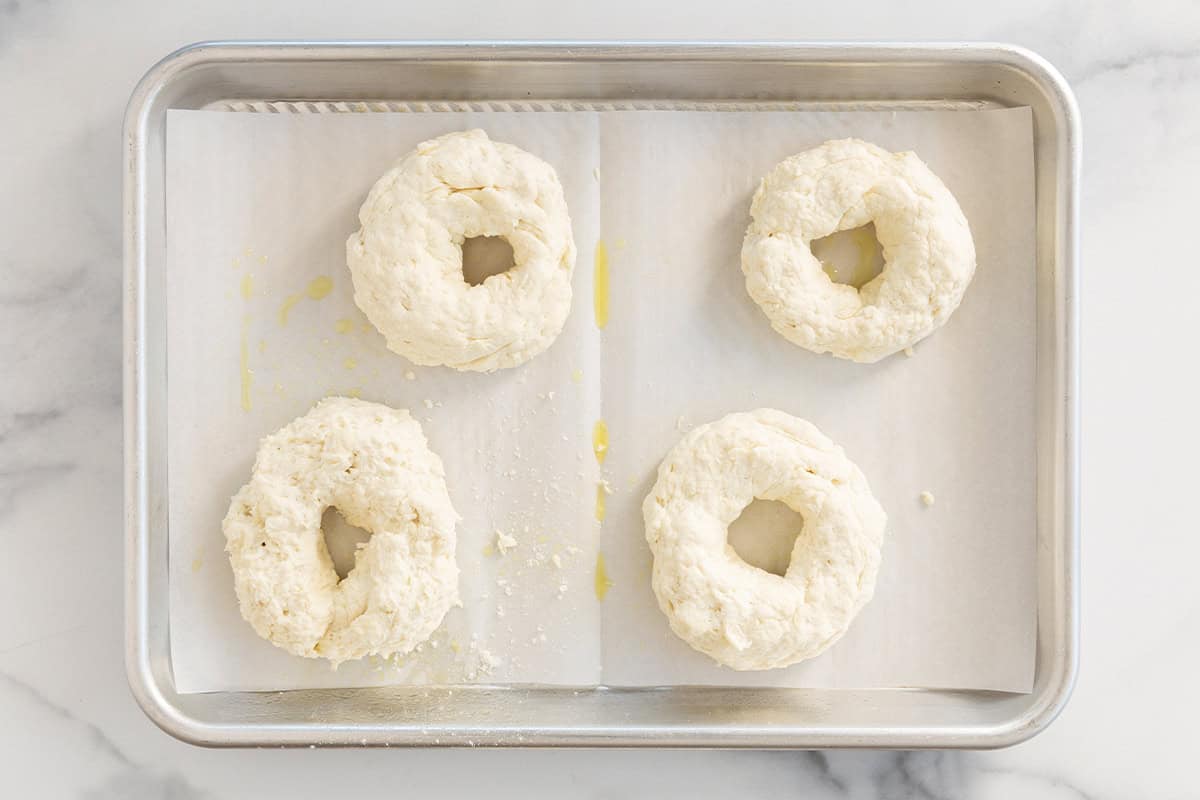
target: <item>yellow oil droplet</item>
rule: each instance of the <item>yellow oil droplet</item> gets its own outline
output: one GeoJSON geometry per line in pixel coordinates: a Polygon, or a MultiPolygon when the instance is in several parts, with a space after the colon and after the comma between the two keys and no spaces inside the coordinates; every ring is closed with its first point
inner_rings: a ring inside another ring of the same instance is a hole
{"type": "Polygon", "coordinates": [[[265,339],[261,339],[259,343],[258,348],[258,352],[261,354],[265,354],[267,344],[265,339]]]}
{"type": "Polygon", "coordinates": [[[594,314],[597,327],[601,329],[606,327],[609,317],[609,269],[607,249],[603,241],[599,241],[596,246],[594,264],[594,314]]]}
{"type": "Polygon", "coordinates": [[[335,324],[335,329],[338,334],[345,334],[350,332],[354,329],[354,324],[353,320],[343,318],[336,321],[335,324]]]}
{"type": "Polygon", "coordinates": [[[361,387],[355,387],[348,390],[346,394],[350,397],[356,399],[361,398],[362,391],[361,387]]]}
{"type": "Polygon", "coordinates": [[[203,565],[203,560],[199,555],[192,560],[191,565],[191,572],[199,572],[203,565]]]}
{"type": "Polygon", "coordinates": [[[583,375],[583,371],[580,369],[575,369],[571,375],[571,379],[573,383],[578,384],[582,383],[583,375]]]}
{"type": "Polygon", "coordinates": [[[240,362],[241,382],[240,403],[244,411],[250,411],[252,407],[251,391],[253,378],[253,374],[249,366],[248,325],[248,317],[243,319],[240,346],[240,362]]]}
{"type": "Polygon", "coordinates": [[[496,551],[493,545],[490,543],[485,545],[482,549],[482,555],[486,557],[490,557],[494,555],[496,551]]]}
{"type": "Polygon", "coordinates": [[[315,300],[320,300],[327,296],[332,290],[333,286],[333,280],[327,276],[321,275],[311,281],[306,288],[306,292],[309,297],[315,300]]]}
{"type": "Polygon", "coordinates": [[[261,264],[266,264],[268,261],[268,256],[264,255],[262,255],[259,260],[261,264]]]}
{"type": "Polygon", "coordinates": [[[240,289],[241,296],[245,299],[250,299],[253,294],[253,273],[247,273],[241,278],[240,289]]]}
{"type": "Polygon", "coordinates": [[[607,493],[602,483],[597,485],[595,509],[595,517],[598,522],[603,522],[606,515],[606,497],[607,493]]]}
{"type": "Polygon", "coordinates": [[[236,256],[232,258],[231,264],[234,269],[240,268],[241,263],[241,259],[236,256]]]}
{"type": "Polygon", "coordinates": [[[606,458],[609,442],[608,429],[605,421],[602,419],[596,421],[593,428],[592,438],[593,450],[598,463],[603,464],[606,458]]]}
{"type": "Polygon", "coordinates": [[[281,395],[286,393],[285,389],[281,383],[274,383],[274,390],[276,393],[281,395]]]}
{"type": "Polygon", "coordinates": [[[595,595],[599,601],[603,601],[606,595],[613,584],[609,578],[606,568],[605,559],[602,552],[598,552],[596,561],[594,583],[595,595]]]}
{"type": "Polygon", "coordinates": [[[348,370],[354,370],[357,366],[357,361],[351,357],[347,357],[343,362],[344,368],[348,370]]]}
{"type": "Polygon", "coordinates": [[[288,320],[288,316],[293,307],[302,300],[302,295],[289,295],[284,301],[280,309],[279,316],[279,322],[281,326],[286,326],[288,320]]]}

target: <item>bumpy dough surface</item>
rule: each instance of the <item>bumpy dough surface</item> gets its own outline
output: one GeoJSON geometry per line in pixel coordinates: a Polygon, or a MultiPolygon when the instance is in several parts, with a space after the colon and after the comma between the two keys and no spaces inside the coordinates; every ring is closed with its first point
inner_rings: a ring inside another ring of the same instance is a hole
{"type": "Polygon", "coordinates": [[[837,446],[809,423],[775,409],[732,414],[690,431],[669,453],[659,467],[657,482],[643,505],[647,539],[654,555],[652,587],[673,631],[691,646],[736,671],[784,667],[817,655],[839,639],[874,592],[887,516],[869,490],[865,477],[837,446]],[[784,577],[772,574],[744,562],[727,542],[727,528],[755,498],[781,501],[805,518],[784,577]]]}
{"type": "Polygon", "coordinates": [[[750,224],[743,243],[742,262],[748,293],[766,314],[775,330],[791,341],[811,351],[869,363],[909,347],[943,325],[960,302],[976,268],[975,248],[967,222],[954,196],[914,153],[891,153],[865,141],[848,139],[831,141],[782,161],[763,179],[753,198],[750,224]],[[811,241],[873,222],[886,264],[880,274],[859,289],[832,281],[810,249],[811,241]]]}
{"type": "Polygon", "coordinates": [[[512,145],[491,141],[482,129],[447,134],[423,143],[402,158],[374,185],[358,214],[362,228],[347,241],[347,258],[355,289],[355,302],[386,339],[388,348],[418,364],[484,372],[520,365],[548,348],[562,330],[571,305],[571,281],[576,253],[566,201],[555,171],[547,163],[512,145]],[[512,247],[515,266],[472,287],[463,279],[462,244],[467,238],[503,236],[512,247]]]}
{"type": "Polygon", "coordinates": [[[262,440],[250,480],[233,498],[223,526],[241,612],[258,634],[295,655],[328,658],[333,664],[372,655],[404,654],[429,637],[458,598],[455,532],[457,517],[446,489],[442,461],[429,448],[420,426],[407,411],[349,398],[333,397],[320,401],[311,411],[262,440]],[[323,512],[335,506],[349,523],[372,533],[371,539],[356,553],[354,569],[339,582],[320,527],[323,512]]]}

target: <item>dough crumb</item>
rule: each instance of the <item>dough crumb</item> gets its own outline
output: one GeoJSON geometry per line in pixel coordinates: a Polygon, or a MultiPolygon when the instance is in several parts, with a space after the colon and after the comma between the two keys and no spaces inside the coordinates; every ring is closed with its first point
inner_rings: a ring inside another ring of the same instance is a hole
{"type": "Polygon", "coordinates": [[[600,480],[600,486],[606,495],[612,495],[614,491],[609,481],[605,480],[600,480]]]}
{"type": "Polygon", "coordinates": [[[428,409],[434,408],[434,404],[432,400],[426,397],[423,402],[425,407],[428,409]]]}
{"type": "Polygon", "coordinates": [[[517,545],[517,541],[514,537],[499,530],[495,530],[496,540],[496,548],[501,554],[505,554],[517,545]]]}
{"type": "Polygon", "coordinates": [[[903,352],[907,357],[911,358],[915,356],[915,352],[914,347],[910,346],[905,348],[903,352]]]}
{"type": "Polygon", "coordinates": [[[557,554],[551,555],[551,561],[554,566],[559,569],[563,568],[562,567],[562,558],[557,554]]]}
{"type": "Polygon", "coordinates": [[[935,497],[930,491],[922,491],[919,496],[921,503],[926,507],[932,507],[935,502],[935,497]]]}
{"type": "Polygon", "coordinates": [[[477,643],[473,641],[470,646],[470,651],[475,655],[474,664],[467,672],[467,678],[470,680],[475,680],[483,676],[491,674],[495,667],[501,663],[499,658],[492,654],[489,650],[478,647],[477,643]]]}
{"type": "Polygon", "coordinates": [[[412,381],[416,380],[416,374],[411,370],[405,372],[404,376],[406,380],[412,381]]]}

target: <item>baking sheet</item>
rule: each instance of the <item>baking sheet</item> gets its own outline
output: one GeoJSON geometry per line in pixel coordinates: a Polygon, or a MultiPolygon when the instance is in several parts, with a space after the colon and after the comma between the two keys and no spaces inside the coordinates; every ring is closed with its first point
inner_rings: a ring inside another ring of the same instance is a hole
{"type": "Polygon", "coordinates": [[[1028,691],[1035,659],[1034,286],[1032,130],[1028,109],[968,112],[632,112],[267,115],[174,111],[168,113],[167,175],[171,646],[176,685],[181,692],[477,681],[580,685],[706,684],[829,687],[934,687],[1028,691]],[[259,639],[238,615],[219,525],[230,496],[247,476],[257,440],[331,393],[349,393],[413,410],[446,465],[452,499],[462,516],[458,549],[464,606],[451,612],[431,644],[397,664],[376,660],[330,670],[323,662],[295,658],[259,639]],[[891,519],[878,593],[844,640],[822,658],[786,670],[746,674],[719,668],[674,639],[653,602],[638,507],[660,458],[686,428],[731,411],[767,404],[806,417],[843,445],[864,470],[891,519]],[[389,353],[354,305],[342,248],[365,192],[394,158],[427,137],[474,125],[538,154],[556,167],[566,190],[579,250],[572,315],[554,348],[523,367],[486,376],[415,367],[389,353]],[[946,328],[918,346],[915,354],[866,367],[808,354],[775,336],[742,287],[737,255],[755,182],[778,159],[828,138],[849,134],[895,149],[914,148],[954,191],[972,224],[981,265],[974,286],[946,328]],[[592,293],[595,244],[603,239],[610,269],[610,321],[602,332],[593,324],[592,293]],[[590,448],[593,424],[603,417],[611,433],[608,456],[600,470],[590,448]],[[594,519],[599,480],[610,486],[603,526],[594,519]],[[331,278],[330,294],[316,300],[305,291],[320,275],[331,278]],[[491,548],[500,529],[521,543],[505,555],[491,548]],[[601,552],[610,584],[601,602],[595,572],[601,552]],[[928,510],[916,498],[925,489],[938,499],[928,510]]]}

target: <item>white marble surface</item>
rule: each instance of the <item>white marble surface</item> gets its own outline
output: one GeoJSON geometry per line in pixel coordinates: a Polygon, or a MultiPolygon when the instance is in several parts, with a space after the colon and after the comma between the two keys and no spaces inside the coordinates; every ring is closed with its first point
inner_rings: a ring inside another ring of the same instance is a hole
{"type": "Polygon", "coordinates": [[[703,0],[675,7],[638,0],[597,3],[367,3],[277,2],[254,7],[238,0],[187,3],[3,0],[0,13],[0,351],[5,381],[0,410],[0,797],[289,798],[339,791],[351,797],[568,795],[572,796],[942,798],[1197,798],[1195,717],[1200,714],[1200,583],[1194,579],[1200,541],[1191,511],[1199,436],[1193,299],[1200,294],[1194,235],[1200,167],[1200,7],[1191,2],[1111,2],[1018,0],[979,7],[963,2],[842,4],[703,0]],[[253,38],[615,38],[994,39],[1029,45],[1057,63],[1074,85],[1084,116],[1084,587],[1082,671],[1073,700],[1058,722],[1031,743],[993,753],[869,753],[209,751],[174,742],[141,716],[126,688],[122,664],[120,288],[120,120],[127,95],[141,73],[161,55],[194,39],[253,38]]]}

